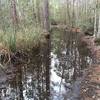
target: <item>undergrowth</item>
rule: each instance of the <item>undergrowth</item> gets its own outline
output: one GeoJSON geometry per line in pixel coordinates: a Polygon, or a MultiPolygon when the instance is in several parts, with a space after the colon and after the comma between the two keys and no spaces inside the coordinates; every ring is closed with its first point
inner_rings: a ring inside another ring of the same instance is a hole
{"type": "Polygon", "coordinates": [[[14,52],[15,51],[17,50],[15,49],[29,49],[33,47],[35,46],[33,45],[37,45],[41,36],[41,34],[43,31],[43,29],[42,28],[38,26],[39,27],[28,26],[30,27],[26,27],[22,29],[24,30],[20,29],[15,32],[17,33],[12,32],[14,31],[10,29],[6,32],[4,33],[1,29],[0,32],[0,43],[1,43],[10,49],[10,51],[14,52]]]}

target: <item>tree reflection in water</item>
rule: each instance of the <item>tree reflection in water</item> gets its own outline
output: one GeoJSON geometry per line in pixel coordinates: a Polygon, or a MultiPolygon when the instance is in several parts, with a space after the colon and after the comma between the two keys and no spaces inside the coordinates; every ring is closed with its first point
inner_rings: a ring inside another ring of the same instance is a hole
{"type": "Polygon", "coordinates": [[[22,52],[18,51],[12,58],[12,64],[7,67],[7,69],[6,73],[3,73],[1,70],[0,78],[2,78],[3,79],[0,84],[0,90],[1,96],[0,94],[1,100],[46,100],[44,99],[49,100],[50,94],[50,76],[49,74],[50,70],[49,65],[50,67],[50,56],[49,58],[50,51],[48,47],[48,42],[46,46],[45,44],[45,49],[44,49],[44,45],[42,45],[43,48],[38,50],[33,50],[29,52],[22,52]]]}
{"type": "Polygon", "coordinates": [[[87,50],[85,46],[83,46],[79,39],[79,35],[78,33],[74,33],[69,31],[60,31],[56,29],[56,31],[54,30],[52,41],[52,50],[53,52],[51,53],[52,57],[51,64],[52,69],[51,70],[52,75],[51,76],[51,88],[52,100],[68,100],[66,99],[75,100],[80,100],[80,89],[81,83],[85,76],[84,70],[92,63],[92,60],[88,50],[87,50]],[[57,33],[58,31],[58,35],[57,33]],[[55,38],[56,37],[58,38],[55,38]],[[55,49],[56,48],[58,49],[55,49]]]}
{"type": "Polygon", "coordinates": [[[87,53],[87,49],[81,45],[81,44],[78,38],[78,33],[73,33],[69,31],[55,29],[52,33],[53,34],[51,37],[52,40],[47,40],[47,43],[40,46],[41,48],[42,49],[27,51],[26,53],[20,52],[16,53],[16,58],[12,57],[12,64],[10,64],[7,68],[6,73],[2,72],[2,70],[0,70],[0,96],[1,100],[65,100],[69,99],[74,100],[80,100],[80,88],[81,82],[83,79],[84,74],[84,70],[87,66],[91,64],[92,62],[90,55],[87,53]],[[51,50],[51,57],[50,54],[50,48],[51,50]],[[51,47],[50,45],[51,42],[51,47]]]}

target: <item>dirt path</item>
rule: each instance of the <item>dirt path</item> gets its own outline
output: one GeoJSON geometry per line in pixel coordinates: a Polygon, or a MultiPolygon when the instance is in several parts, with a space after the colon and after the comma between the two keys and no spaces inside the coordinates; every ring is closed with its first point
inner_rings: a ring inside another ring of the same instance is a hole
{"type": "Polygon", "coordinates": [[[83,98],[82,100],[100,100],[100,46],[96,46],[96,44],[94,42],[94,38],[93,37],[85,36],[86,37],[82,38],[82,42],[85,42],[87,45],[87,47],[91,52],[93,60],[93,65],[89,67],[87,71],[88,73],[88,74],[85,79],[83,83],[82,84],[82,89],[81,94],[83,98]]]}

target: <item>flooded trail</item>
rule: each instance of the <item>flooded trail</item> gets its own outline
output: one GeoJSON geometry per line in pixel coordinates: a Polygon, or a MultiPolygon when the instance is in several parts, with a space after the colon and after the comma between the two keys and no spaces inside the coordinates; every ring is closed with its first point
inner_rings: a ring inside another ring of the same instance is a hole
{"type": "Polygon", "coordinates": [[[71,32],[67,30],[63,30],[56,29],[52,30],[51,39],[51,48],[48,49],[52,50],[48,53],[47,51],[48,51],[45,47],[45,45],[41,46],[42,48],[43,49],[38,49],[25,52],[20,52],[19,50],[13,58],[12,56],[12,63],[8,65],[4,73],[0,68],[0,100],[80,100],[82,99],[80,95],[81,83],[83,81],[86,74],[85,71],[86,70],[88,66],[92,64],[92,59],[90,55],[88,50],[84,47],[86,46],[82,44],[79,39],[78,33],[71,32]],[[50,52],[50,56],[48,58],[48,56],[50,52]]]}

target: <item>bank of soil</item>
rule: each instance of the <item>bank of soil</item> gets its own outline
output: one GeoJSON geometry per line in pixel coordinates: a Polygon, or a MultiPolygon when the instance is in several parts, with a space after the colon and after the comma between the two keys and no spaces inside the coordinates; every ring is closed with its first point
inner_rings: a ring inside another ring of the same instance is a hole
{"type": "Polygon", "coordinates": [[[86,76],[84,81],[82,83],[81,95],[83,99],[84,100],[100,100],[100,45],[97,46],[95,42],[94,43],[95,39],[95,38],[91,36],[84,36],[81,41],[86,44],[88,49],[90,50],[93,61],[93,62],[92,66],[89,66],[87,70],[87,76],[86,76]]]}

